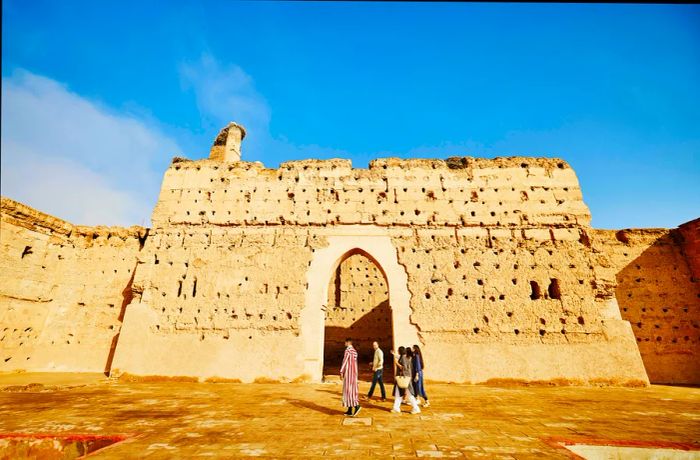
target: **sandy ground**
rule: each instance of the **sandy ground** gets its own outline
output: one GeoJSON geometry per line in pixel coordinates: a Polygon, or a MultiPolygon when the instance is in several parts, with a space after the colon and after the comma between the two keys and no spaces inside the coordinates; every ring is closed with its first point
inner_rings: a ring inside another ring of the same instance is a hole
{"type": "MultiPolygon", "coordinates": [[[[126,383],[108,379],[99,374],[0,374],[0,434],[15,433],[47,434],[128,435],[128,439],[95,452],[90,458],[161,458],[228,457],[310,458],[322,456],[400,458],[428,457],[495,458],[572,458],[562,444],[613,444],[684,449],[688,456],[700,458],[700,388],[656,385],[647,388],[579,387],[500,387],[434,384],[428,387],[431,405],[418,415],[410,415],[405,405],[402,414],[390,413],[391,402],[364,401],[362,411],[354,420],[343,417],[338,384],[258,384],[165,382],[151,383],[126,383]]],[[[366,393],[370,384],[361,382],[361,393],[366,393]]]]}

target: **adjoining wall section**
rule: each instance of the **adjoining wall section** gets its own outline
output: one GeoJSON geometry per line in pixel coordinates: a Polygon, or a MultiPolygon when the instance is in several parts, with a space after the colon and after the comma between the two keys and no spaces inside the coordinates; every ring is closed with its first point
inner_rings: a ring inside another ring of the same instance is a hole
{"type": "Polygon", "coordinates": [[[0,244],[0,371],[28,370],[37,371],[104,372],[108,366],[111,349],[120,330],[122,312],[131,297],[130,281],[133,277],[138,253],[147,235],[144,228],[89,227],[75,226],[4,197],[1,201],[0,244]]]}
{"type": "Polygon", "coordinates": [[[692,274],[683,249],[689,247],[689,260],[693,262],[693,231],[697,240],[697,223],[694,228],[686,224],[685,231],[661,229],[638,229],[614,231],[604,230],[593,230],[593,242],[597,255],[594,266],[603,291],[617,298],[622,317],[630,322],[651,383],[700,383],[700,280],[692,274]]]}

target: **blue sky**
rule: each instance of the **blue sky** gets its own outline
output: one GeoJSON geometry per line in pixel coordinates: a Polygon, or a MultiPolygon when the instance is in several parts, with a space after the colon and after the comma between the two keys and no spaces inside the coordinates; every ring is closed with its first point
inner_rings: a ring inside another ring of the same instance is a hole
{"type": "Polygon", "coordinates": [[[98,2],[4,1],[2,24],[2,194],[80,224],[148,224],[162,175],[173,155],[204,158],[217,131],[230,119],[244,123],[249,132],[243,146],[243,158],[273,167],[288,159],[344,157],[363,168],[372,157],[531,156],[564,157],[576,170],[596,228],[673,227],[700,216],[700,8],[696,5],[657,5],[251,2],[98,2]]]}

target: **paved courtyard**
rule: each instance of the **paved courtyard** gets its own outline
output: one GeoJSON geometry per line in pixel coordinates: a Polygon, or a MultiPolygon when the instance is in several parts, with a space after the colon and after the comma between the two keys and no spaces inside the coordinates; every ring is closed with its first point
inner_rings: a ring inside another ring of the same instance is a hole
{"type": "MultiPolygon", "coordinates": [[[[655,385],[649,388],[515,387],[501,387],[436,384],[427,386],[432,404],[419,415],[408,415],[408,406],[403,406],[404,414],[390,413],[391,402],[365,401],[357,419],[343,418],[338,384],[254,384],[169,382],[126,383],[88,375],[13,374],[0,376],[0,434],[17,433],[41,434],[124,435],[128,438],[96,452],[90,457],[99,458],[267,457],[280,458],[335,456],[349,458],[377,457],[384,458],[439,457],[480,458],[577,458],[560,446],[565,443],[593,444],[597,443],[682,448],[687,459],[700,456],[700,418],[700,388],[655,385]]],[[[369,384],[361,383],[361,391],[366,392],[369,384]]]]}

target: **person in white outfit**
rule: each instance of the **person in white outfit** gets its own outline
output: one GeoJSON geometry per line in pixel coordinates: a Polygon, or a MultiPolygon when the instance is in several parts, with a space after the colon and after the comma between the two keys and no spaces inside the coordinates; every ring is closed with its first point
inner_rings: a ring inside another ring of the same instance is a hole
{"type": "Polygon", "coordinates": [[[405,376],[409,378],[409,383],[406,389],[399,388],[399,387],[395,382],[393,392],[395,398],[392,413],[401,413],[401,402],[406,395],[410,404],[412,409],[410,414],[418,414],[421,412],[415,397],[415,392],[411,381],[412,379],[412,365],[411,360],[407,358],[405,347],[401,346],[398,351],[398,358],[392,349],[392,355],[394,355],[394,364],[395,376],[405,376]]]}

